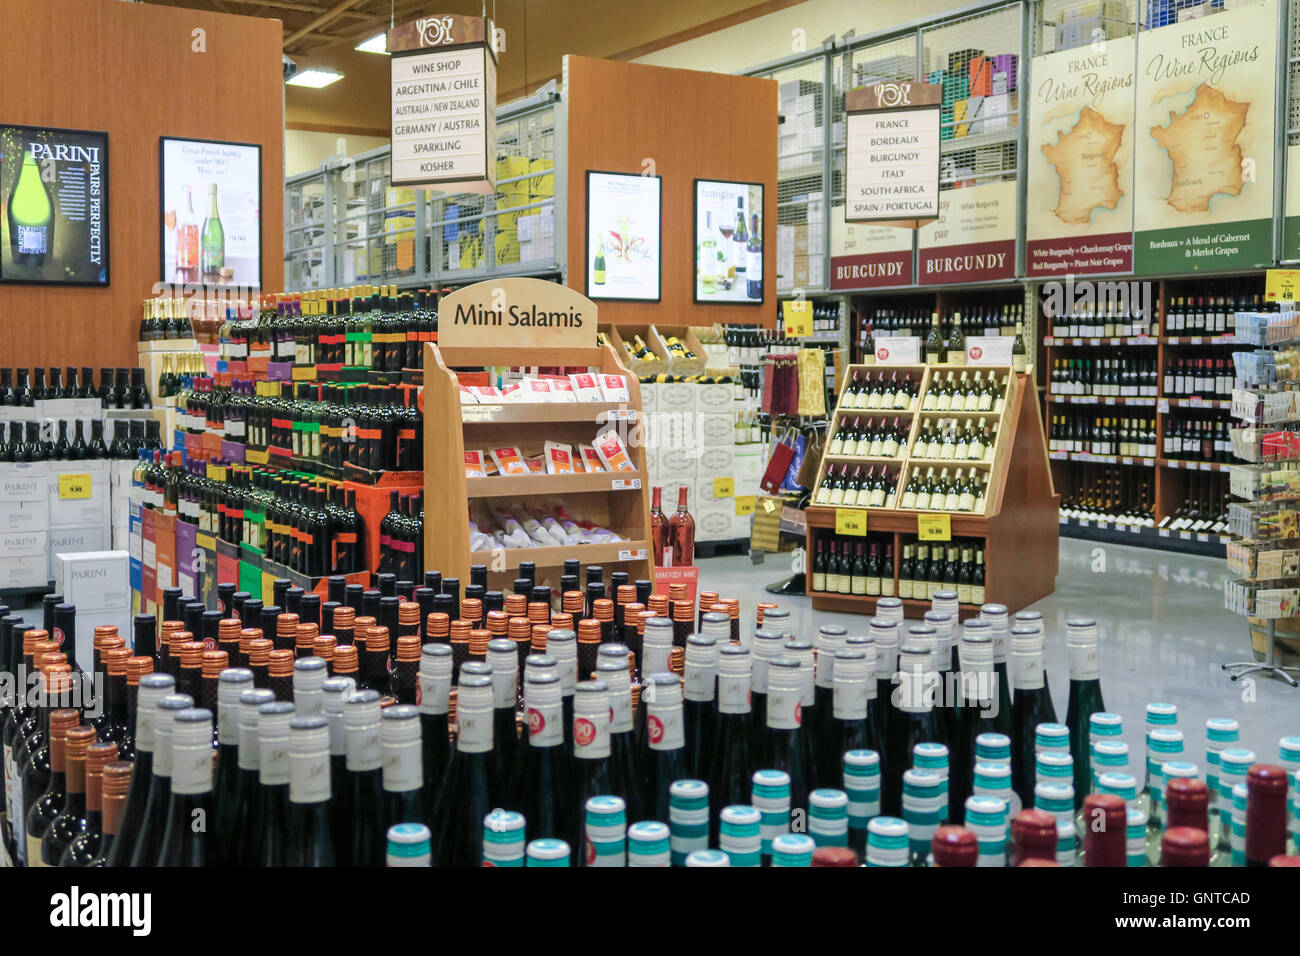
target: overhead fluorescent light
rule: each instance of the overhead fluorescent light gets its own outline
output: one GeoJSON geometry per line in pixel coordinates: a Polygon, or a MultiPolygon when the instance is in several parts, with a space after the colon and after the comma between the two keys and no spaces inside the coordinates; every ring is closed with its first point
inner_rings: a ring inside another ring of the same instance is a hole
{"type": "Polygon", "coordinates": [[[380,32],[359,44],[354,48],[356,51],[370,53],[387,55],[386,38],[386,32],[380,32]]]}
{"type": "Polygon", "coordinates": [[[343,78],[344,74],[334,70],[319,68],[309,68],[298,73],[286,81],[287,85],[301,86],[316,89],[323,88],[343,78]]]}

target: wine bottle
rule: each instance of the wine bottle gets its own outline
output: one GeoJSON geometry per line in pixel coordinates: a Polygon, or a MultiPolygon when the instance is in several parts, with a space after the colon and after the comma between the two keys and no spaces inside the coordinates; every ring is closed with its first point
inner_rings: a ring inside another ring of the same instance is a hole
{"type": "Polygon", "coordinates": [[[786,654],[769,661],[764,759],[767,766],[790,775],[790,806],[792,811],[808,812],[808,796],[812,788],[812,766],[807,737],[802,728],[803,683],[799,661],[786,654]]]}
{"type": "Polygon", "coordinates": [[[174,678],[166,674],[147,674],[139,678],[134,729],[135,761],[129,789],[126,795],[116,836],[106,858],[106,866],[128,866],[144,825],[146,808],[154,774],[154,752],[158,719],[157,710],[159,701],[172,694],[175,685],[174,678]]]}
{"type": "MultiPolygon", "coordinates": [[[[61,738],[55,733],[51,740],[51,782],[49,790],[38,800],[33,810],[41,810],[44,801],[57,808],[54,817],[47,822],[39,847],[39,866],[59,867],[64,851],[75,837],[86,828],[85,774],[87,750],[97,737],[93,727],[72,725],[66,729],[61,738]]],[[[39,830],[42,823],[41,815],[37,813],[35,829],[39,830]]],[[[29,861],[33,857],[29,848],[29,861]]],[[[29,823],[33,819],[29,812],[29,823]]]]}
{"type": "MultiPolygon", "coordinates": [[[[91,865],[96,857],[100,855],[105,843],[103,813],[104,799],[104,768],[116,760],[118,750],[116,743],[93,743],[87,750],[85,765],[85,810],[84,825],[72,839],[64,851],[58,865],[65,867],[83,867],[91,865]]],[[[70,794],[75,782],[70,776],[70,794]]],[[[121,791],[125,794],[125,784],[121,791]]]]}
{"type": "Polygon", "coordinates": [[[257,730],[259,755],[258,786],[253,809],[250,839],[242,845],[243,858],[247,865],[270,867],[284,866],[285,858],[284,840],[288,813],[288,796],[290,773],[288,752],[289,724],[293,716],[293,704],[277,700],[259,706],[257,730]]]}
{"type": "Polygon", "coordinates": [[[668,819],[669,789],[673,781],[687,777],[681,682],[675,674],[661,672],[647,675],[641,697],[641,705],[646,711],[646,749],[642,755],[644,814],[648,819],[663,820],[668,819]]]}
{"type": "Polygon", "coordinates": [[[335,843],[337,860],[341,866],[382,866],[384,858],[384,799],[383,776],[384,749],[381,740],[380,694],[372,690],[359,690],[344,705],[346,739],[346,776],[334,784],[337,837],[335,843]]]}
{"type": "Polygon", "coordinates": [[[456,747],[430,823],[434,833],[434,860],[440,866],[475,866],[480,862],[483,820],[492,808],[490,770],[492,745],[492,696],[490,675],[463,672],[458,686],[457,719],[459,729],[456,747]]]}
{"type": "Polygon", "coordinates": [[[553,672],[535,670],[525,676],[525,702],[529,732],[528,746],[514,778],[520,781],[520,805],[526,821],[526,832],[530,839],[571,835],[575,826],[569,806],[571,794],[567,789],[568,777],[562,725],[561,687],[558,675],[553,672]]]}
{"type": "Polygon", "coordinates": [[[575,692],[574,745],[574,763],[577,769],[572,792],[566,796],[565,812],[567,816],[572,845],[581,846],[584,827],[582,809],[590,798],[600,795],[622,796],[614,788],[614,782],[610,772],[610,708],[607,684],[602,680],[580,681],[575,692]]]}
{"type": "Polygon", "coordinates": [[[103,803],[102,836],[99,842],[99,851],[87,865],[91,867],[103,867],[108,865],[108,860],[115,846],[126,803],[134,768],[134,764],[124,761],[114,761],[104,766],[103,779],[103,803]]]}
{"type": "Polygon", "coordinates": [[[1027,624],[1018,624],[1011,629],[1013,680],[1015,692],[1012,714],[1012,762],[1013,788],[1024,806],[1033,806],[1035,779],[1035,734],[1039,724],[1056,722],[1056,713],[1046,681],[1043,666],[1043,638],[1038,627],[1027,624]]]}
{"type": "Polygon", "coordinates": [[[290,720],[288,742],[290,770],[289,808],[285,841],[285,865],[305,867],[333,866],[336,862],[331,821],[330,727],[327,718],[321,714],[297,715],[290,720]]]}
{"type": "Polygon", "coordinates": [[[696,634],[687,639],[684,657],[684,691],[683,718],[687,775],[692,778],[702,778],[706,773],[709,749],[716,737],[718,716],[715,696],[718,668],[718,647],[714,636],[696,634]]]}
{"type": "Polygon", "coordinates": [[[1067,620],[1067,648],[1069,656],[1070,682],[1066,721],[1070,734],[1070,749],[1073,762],[1076,809],[1082,808],[1083,799],[1091,789],[1090,748],[1091,719],[1093,714],[1105,711],[1099,676],[1098,636],[1096,622],[1088,618],[1072,618],[1067,620]]]}
{"type": "Polygon", "coordinates": [[[1287,774],[1283,768],[1270,764],[1256,764],[1248,771],[1246,787],[1248,792],[1245,825],[1245,865],[1249,867],[1267,867],[1271,859],[1286,854],[1287,800],[1287,774]]]}
{"type": "MultiPolygon", "coordinates": [[[[157,866],[167,823],[172,791],[174,731],[177,715],[181,712],[193,708],[193,700],[189,695],[174,693],[157,700],[155,711],[153,772],[137,837],[130,852],[129,865],[135,868],[157,866]]],[[[207,740],[210,761],[210,727],[207,740]]]]}
{"type": "Polygon", "coordinates": [[[624,796],[630,814],[640,816],[640,800],[638,751],[633,732],[634,723],[630,689],[629,652],[623,644],[603,644],[599,650],[596,670],[598,679],[606,684],[610,709],[610,755],[608,761],[611,792],[624,796]]]}
{"type": "Polygon", "coordinates": [[[210,862],[212,849],[209,843],[207,826],[197,826],[196,821],[210,820],[214,809],[212,798],[212,755],[213,713],[205,708],[189,708],[175,713],[171,748],[172,784],[164,831],[157,860],[157,866],[204,867],[210,862]]]}
{"type": "Polygon", "coordinates": [[[236,844],[237,823],[244,809],[239,804],[241,771],[239,760],[240,742],[240,698],[245,691],[253,689],[253,674],[248,669],[231,667],[221,671],[218,681],[217,706],[217,761],[212,793],[214,808],[212,828],[218,838],[209,846],[210,862],[233,866],[236,861],[227,856],[236,844]]]}
{"type": "Polygon", "coordinates": [[[808,721],[813,754],[813,785],[821,787],[833,787],[841,782],[842,773],[840,765],[844,750],[853,748],[840,746],[836,709],[834,705],[835,693],[834,671],[837,652],[845,647],[846,629],[839,625],[820,625],[814,640],[817,650],[814,675],[814,690],[815,706],[808,721]]]}
{"type": "Polygon", "coordinates": [[[13,265],[20,269],[20,274],[33,279],[42,278],[46,256],[54,249],[54,206],[49,192],[35,160],[35,143],[28,141],[21,153],[21,167],[8,202],[9,232],[13,265]]]}
{"type": "Polygon", "coordinates": [[[214,282],[220,279],[225,266],[225,232],[222,224],[218,207],[217,185],[214,181],[209,187],[209,209],[200,233],[200,270],[205,281],[214,282]]]}

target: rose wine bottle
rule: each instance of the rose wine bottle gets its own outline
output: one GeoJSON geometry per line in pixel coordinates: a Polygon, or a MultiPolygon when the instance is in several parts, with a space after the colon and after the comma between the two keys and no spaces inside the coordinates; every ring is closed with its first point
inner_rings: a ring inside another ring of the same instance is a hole
{"type": "Polygon", "coordinates": [[[683,485],[679,490],[679,499],[677,509],[668,520],[667,537],[663,546],[665,552],[671,549],[671,567],[685,567],[693,565],[695,525],[694,520],[687,510],[687,488],[683,485]]]}
{"type": "Polygon", "coordinates": [[[671,550],[666,550],[668,539],[668,519],[664,514],[661,507],[662,487],[654,486],[652,492],[652,505],[650,513],[650,522],[653,560],[657,563],[662,562],[664,566],[671,566],[671,550]]]}

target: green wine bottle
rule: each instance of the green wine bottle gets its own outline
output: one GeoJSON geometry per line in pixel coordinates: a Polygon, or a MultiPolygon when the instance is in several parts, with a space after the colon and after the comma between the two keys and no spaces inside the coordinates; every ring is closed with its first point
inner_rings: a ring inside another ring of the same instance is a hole
{"type": "Polygon", "coordinates": [[[12,260],[15,265],[29,267],[38,274],[42,268],[47,254],[51,251],[53,243],[53,207],[48,189],[43,181],[30,144],[23,153],[22,166],[9,200],[8,217],[12,260]]]}
{"type": "Polygon", "coordinates": [[[201,271],[205,279],[216,280],[225,267],[225,233],[220,217],[217,196],[217,183],[212,183],[209,188],[209,213],[202,226],[200,241],[200,257],[201,271]]]}
{"type": "Polygon", "coordinates": [[[1099,677],[1098,636],[1096,622],[1088,618],[1072,618],[1067,621],[1067,645],[1069,657],[1070,678],[1066,725],[1069,729],[1071,754],[1073,758],[1074,786],[1076,810],[1080,809],[1084,798],[1091,789],[1091,775],[1090,734],[1092,714],[1105,711],[1099,677]]]}

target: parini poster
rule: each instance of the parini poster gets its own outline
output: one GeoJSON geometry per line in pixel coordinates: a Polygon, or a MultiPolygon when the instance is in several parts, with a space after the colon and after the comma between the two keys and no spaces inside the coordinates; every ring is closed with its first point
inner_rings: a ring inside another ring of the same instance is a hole
{"type": "Polygon", "coordinates": [[[1124,273],[1132,270],[1135,44],[1131,36],[1034,58],[1032,63],[1027,156],[1026,271],[1031,277],[1124,273]]]}
{"type": "Polygon", "coordinates": [[[1142,33],[1139,38],[1136,113],[1135,181],[1143,186],[1136,191],[1134,271],[1145,275],[1270,265],[1272,256],[1277,15],[1276,0],[1264,1],[1142,33]]]}

